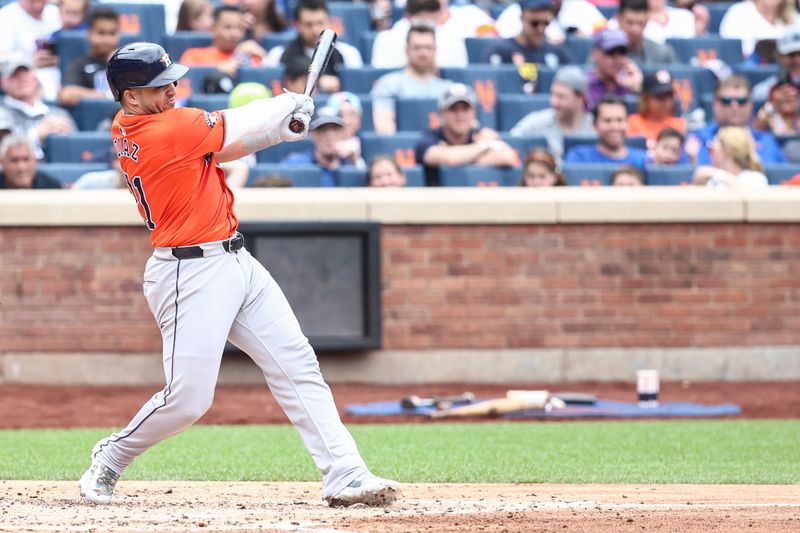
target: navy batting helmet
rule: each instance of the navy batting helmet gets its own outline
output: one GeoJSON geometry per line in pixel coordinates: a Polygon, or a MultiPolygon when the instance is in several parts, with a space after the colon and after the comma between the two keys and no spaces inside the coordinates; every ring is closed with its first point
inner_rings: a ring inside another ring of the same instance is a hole
{"type": "Polygon", "coordinates": [[[190,68],[177,63],[173,63],[164,48],[157,44],[145,42],[136,42],[124,46],[118,49],[109,60],[106,72],[108,83],[116,101],[120,101],[123,93],[126,89],[135,88],[160,87],[175,82],[186,74],[190,68]]]}

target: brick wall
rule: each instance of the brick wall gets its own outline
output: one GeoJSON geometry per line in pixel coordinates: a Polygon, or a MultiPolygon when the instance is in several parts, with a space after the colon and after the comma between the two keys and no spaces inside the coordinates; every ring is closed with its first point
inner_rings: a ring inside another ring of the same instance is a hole
{"type": "MultiPolygon", "coordinates": [[[[384,226],[382,233],[384,349],[570,347],[690,347],[800,344],[800,226],[792,224],[678,224],[668,225],[599,225],[427,226],[384,226]]],[[[160,352],[160,338],[141,292],[141,275],[150,250],[147,234],[139,226],[127,228],[0,228],[0,352],[160,352]]]]}

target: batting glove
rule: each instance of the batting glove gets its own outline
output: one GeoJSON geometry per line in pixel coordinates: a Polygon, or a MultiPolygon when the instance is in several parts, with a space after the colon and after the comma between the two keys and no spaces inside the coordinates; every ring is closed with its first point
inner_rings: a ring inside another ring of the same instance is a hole
{"type": "Polygon", "coordinates": [[[303,139],[307,136],[310,119],[310,114],[301,111],[289,115],[282,121],[279,127],[279,136],[281,141],[286,142],[295,142],[303,139]],[[303,131],[296,133],[290,129],[289,124],[294,119],[300,120],[303,124],[303,131]]]}
{"type": "Polygon", "coordinates": [[[292,99],[294,103],[294,113],[300,112],[308,114],[309,116],[313,115],[315,107],[312,97],[303,94],[295,93],[287,91],[283,93],[292,99]]]}

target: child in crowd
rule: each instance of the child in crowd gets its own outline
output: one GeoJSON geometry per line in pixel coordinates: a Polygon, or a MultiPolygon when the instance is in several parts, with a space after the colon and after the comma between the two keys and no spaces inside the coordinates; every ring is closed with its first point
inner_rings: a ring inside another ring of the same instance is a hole
{"type": "Polygon", "coordinates": [[[647,165],[675,165],[689,162],[683,151],[684,135],[675,128],[668,127],[663,129],[658,133],[652,153],[648,155],[647,165]]]}
{"type": "Polygon", "coordinates": [[[644,185],[644,177],[642,172],[637,167],[630,165],[622,165],[613,172],[610,179],[610,185],[620,187],[640,187],[644,185]]]}
{"type": "Polygon", "coordinates": [[[526,155],[523,167],[523,172],[518,185],[528,187],[545,187],[562,186],[566,185],[566,181],[563,175],[558,171],[555,159],[550,152],[542,148],[535,148],[526,155]]]}

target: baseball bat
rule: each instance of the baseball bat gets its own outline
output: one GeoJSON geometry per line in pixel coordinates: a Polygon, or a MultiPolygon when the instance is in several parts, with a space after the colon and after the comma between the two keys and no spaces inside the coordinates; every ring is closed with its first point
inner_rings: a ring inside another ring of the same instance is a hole
{"type": "Polygon", "coordinates": [[[531,409],[545,409],[551,394],[547,391],[508,391],[507,397],[489,400],[482,402],[459,406],[439,411],[433,411],[427,415],[432,418],[483,416],[498,416],[504,414],[523,411],[531,409]]]}
{"type": "MultiPolygon", "coordinates": [[[[310,96],[317,83],[319,78],[326,68],[336,43],[337,35],[332,29],[326,29],[321,32],[318,42],[312,55],[311,61],[308,68],[308,76],[304,92],[305,95],[310,96]]],[[[301,133],[305,127],[301,120],[293,118],[290,122],[289,127],[294,133],[301,133]]]]}

